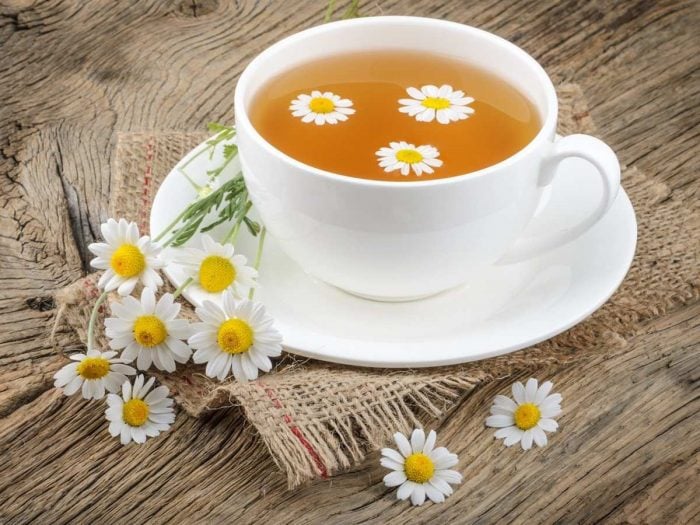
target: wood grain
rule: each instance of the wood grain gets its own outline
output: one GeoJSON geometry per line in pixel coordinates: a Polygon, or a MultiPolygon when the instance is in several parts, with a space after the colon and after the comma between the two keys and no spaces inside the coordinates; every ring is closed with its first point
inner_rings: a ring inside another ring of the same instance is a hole
{"type": "MultiPolygon", "coordinates": [[[[422,521],[489,523],[499,521],[677,523],[700,522],[698,444],[699,306],[688,306],[654,323],[624,354],[566,370],[549,371],[567,400],[561,431],[545,451],[500,450],[481,423],[490,397],[506,387],[500,383],[465,399],[440,426],[441,440],[459,452],[466,481],[447,505],[413,509],[396,502],[380,482],[382,473],[374,458],[353,472],[290,494],[235,409],[194,421],[181,414],[171,434],[142,448],[121,448],[107,436],[98,405],[63,398],[51,389],[51,376],[61,362],[47,336],[55,314],[51,292],[75,280],[88,268],[87,244],[96,238],[101,220],[106,219],[116,131],[201,129],[210,120],[232,121],[232,87],[247,61],[273,41],[321,21],[326,3],[318,0],[287,2],[194,0],[154,1],[7,0],[0,2],[0,414],[0,498],[0,521],[9,523],[48,522],[221,522],[234,520],[279,523],[422,521]]],[[[375,0],[361,3],[364,15],[403,14],[438,17],[483,27],[517,43],[539,59],[552,76],[582,84],[601,134],[626,164],[632,164],[676,189],[697,190],[700,89],[700,7],[696,1],[499,1],[375,0]]],[[[58,333],[59,347],[68,340],[58,333]]]]}

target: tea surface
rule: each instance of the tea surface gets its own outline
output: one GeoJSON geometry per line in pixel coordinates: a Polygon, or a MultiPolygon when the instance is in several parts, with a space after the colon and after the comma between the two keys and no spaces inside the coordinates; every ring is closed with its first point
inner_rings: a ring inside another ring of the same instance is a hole
{"type": "Polygon", "coordinates": [[[268,142],[291,157],[309,165],[339,174],[375,180],[404,181],[428,180],[466,174],[495,164],[511,156],[523,148],[535,137],[541,126],[537,111],[531,102],[515,88],[492,74],[455,59],[427,53],[398,51],[375,51],[341,55],[310,62],[285,72],[272,79],[256,93],[249,111],[253,125],[268,142]]]}

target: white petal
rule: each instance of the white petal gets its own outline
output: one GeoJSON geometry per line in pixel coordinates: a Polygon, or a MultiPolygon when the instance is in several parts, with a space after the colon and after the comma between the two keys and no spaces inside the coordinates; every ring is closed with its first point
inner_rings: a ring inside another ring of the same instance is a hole
{"type": "Polygon", "coordinates": [[[432,429],[428,434],[425,444],[423,448],[423,453],[429,455],[432,451],[436,441],[436,432],[432,429]]]}
{"type": "Polygon", "coordinates": [[[412,452],[411,446],[407,438],[401,432],[396,432],[393,437],[398,448],[401,453],[404,457],[408,457],[412,452]]]}
{"type": "Polygon", "coordinates": [[[411,503],[416,506],[421,506],[425,501],[425,490],[424,486],[420,484],[416,484],[416,485],[411,495],[411,503]]]}
{"type": "Polygon", "coordinates": [[[435,477],[443,480],[451,484],[458,484],[462,482],[462,476],[459,472],[452,470],[437,470],[435,473],[435,477]]]}
{"type": "Polygon", "coordinates": [[[515,382],[512,386],[512,393],[515,400],[517,404],[522,404],[526,402],[525,388],[521,382],[515,382]]]}
{"type": "Polygon", "coordinates": [[[525,390],[525,398],[526,402],[531,403],[535,402],[535,397],[537,393],[538,387],[538,381],[534,378],[529,378],[526,383],[525,390]]]}
{"type": "Polygon", "coordinates": [[[69,396],[75,394],[81,387],[83,383],[83,380],[81,376],[77,376],[68,383],[68,384],[63,387],[63,391],[64,395],[69,396]]]}
{"type": "Polygon", "coordinates": [[[133,291],[135,287],[138,282],[138,277],[132,277],[123,282],[118,286],[117,290],[119,295],[125,296],[130,295],[133,291]]]}
{"type": "Polygon", "coordinates": [[[150,288],[147,287],[142,290],[141,297],[141,303],[144,313],[148,315],[152,315],[155,311],[156,303],[154,291],[150,288]]]}
{"type": "Polygon", "coordinates": [[[458,455],[451,453],[434,460],[435,469],[440,469],[440,470],[449,468],[457,465],[458,461],[458,455]]]}
{"type": "Polygon", "coordinates": [[[389,448],[381,448],[381,454],[386,457],[402,465],[403,465],[404,461],[404,457],[400,453],[393,449],[389,448]]]}
{"type": "Polygon", "coordinates": [[[517,408],[517,404],[511,399],[505,396],[501,395],[496,395],[494,399],[494,406],[501,406],[508,409],[513,413],[517,408]]]}
{"type": "Polygon", "coordinates": [[[530,430],[525,430],[521,439],[521,445],[523,450],[528,450],[531,448],[533,441],[533,436],[531,428],[530,430]]]}
{"type": "Polygon", "coordinates": [[[493,415],[486,418],[486,423],[485,421],[486,426],[496,428],[505,427],[509,426],[513,424],[513,417],[506,415],[493,415]]]}
{"type": "Polygon", "coordinates": [[[438,95],[438,90],[437,86],[431,85],[426,85],[421,88],[422,92],[429,97],[437,97],[438,95]]]}
{"type": "Polygon", "coordinates": [[[422,451],[425,444],[425,434],[423,428],[418,428],[413,431],[411,438],[411,446],[414,453],[422,451]]]}
{"type": "Polygon", "coordinates": [[[453,491],[452,487],[443,479],[434,475],[433,478],[428,483],[433,486],[443,494],[446,496],[452,495],[453,491]]]}
{"type": "Polygon", "coordinates": [[[542,447],[546,446],[547,442],[547,438],[545,433],[543,429],[538,426],[531,429],[532,435],[535,443],[538,447],[542,447]]]}
{"type": "Polygon", "coordinates": [[[414,489],[417,485],[413,482],[407,480],[407,481],[402,484],[397,491],[397,499],[404,500],[410,497],[414,489]]]}
{"type": "Polygon", "coordinates": [[[241,363],[242,367],[247,379],[251,380],[255,380],[258,376],[258,369],[252,362],[249,357],[248,352],[241,354],[240,359],[241,357],[241,363]]]}
{"type": "Polygon", "coordinates": [[[553,383],[550,381],[545,381],[538,389],[535,397],[534,402],[539,405],[546,399],[550,392],[553,387],[553,383]]]}
{"type": "Polygon", "coordinates": [[[392,470],[404,472],[404,468],[403,464],[393,460],[387,457],[380,457],[380,464],[384,467],[392,470]]]}
{"type": "Polygon", "coordinates": [[[384,476],[383,481],[387,487],[392,487],[400,485],[407,481],[407,477],[403,471],[394,471],[384,476]]]}
{"type": "Polygon", "coordinates": [[[423,101],[426,97],[423,93],[423,92],[414,87],[410,87],[406,89],[406,90],[409,96],[415,99],[423,101]]]}
{"type": "Polygon", "coordinates": [[[543,418],[538,422],[538,426],[542,429],[548,432],[554,432],[558,429],[558,424],[555,420],[547,418],[543,418]]]}
{"type": "Polygon", "coordinates": [[[423,485],[426,495],[429,499],[435,503],[440,503],[444,502],[445,498],[444,494],[430,483],[427,483],[423,485]]]}

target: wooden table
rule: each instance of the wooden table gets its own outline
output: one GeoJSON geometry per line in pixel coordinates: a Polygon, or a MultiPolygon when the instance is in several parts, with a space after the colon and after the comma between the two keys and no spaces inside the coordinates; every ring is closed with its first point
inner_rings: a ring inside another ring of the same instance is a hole
{"type": "MultiPolygon", "coordinates": [[[[524,453],[507,448],[489,466],[480,461],[480,451],[493,444],[483,421],[469,416],[506,385],[496,383],[464,399],[439,426],[440,435],[458,451],[466,481],[445,504],[411,508],[383,487],[376,454],[353,471],[290,493],[237,409],[218,411],[198,420],[179,414],[173,430],[154,447],[121,447],[106,434],[101,405],[61,396],[52,387],[52,375],[62,363],[46,337],[55,314],[51,292],[76,280],[88,269],[87,243],[94,241],[107,214],[116,132],[132,130],[202,130],[208,121],[232,122],[232,91],[239,73],[251,58],[275,40],[320,22],[326,5],[320,0],[273,2],[206,0],[155,1],[5,0],[0,3],[0,289],[0,451],[0,523],[254,522],[258,523],[473,522],[586,522],[679,523],[700,522],[699,473],[700,425],[697,380],[700,373],[700,304],[688,305],[648,325],[634,342],[635,351],[548,373],[564,396],[567,411],[560,430],[548,448],[524,453]]],[[[553,75],[582,84],[602,135],[626,164],[633,164],[674,188],[697,188],[700,39],[700,12],[698,2],[517,0],[513,1],[374,0],[362,3],[363,14],[407,14],[444,18],[485,28],[511,40],[532,53],[553,75]]]]}

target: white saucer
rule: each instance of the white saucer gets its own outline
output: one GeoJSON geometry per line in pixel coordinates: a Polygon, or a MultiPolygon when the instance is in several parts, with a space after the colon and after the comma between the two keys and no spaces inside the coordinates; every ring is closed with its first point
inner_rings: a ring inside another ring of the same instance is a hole
{"type": "MultiPolygon", "coordinates": [[[[267,237],[256,296],[274,317],[289,352],[326,361],[374,367],[423,367],[461,363],[513,352],[549,338],[577,324],[601,306],[619,286],[631,263],[636,245],[636,222],[633,208],[625,192],[621,189],[613,206],[602,220],[576,241],[524,263],[490,267],[466,285],[430,298],[406,303],[380,303],[350,295],[307,275],[281,251],[271,236],[267,237]]],[[[545,209],[528,228],[527,233],[533,235],[552,224],[569,225],[586,215],[600,190],[598,179],[585,172],[592,168],[583,161],[569,158],[559,168],[567,172],[556,178],[545,209]]],[[[186,206],[197,196],[193,188],[177,168],[203,148],[203,143],[183,158],[163,182],[154,200],[150,220],[151,235],[157,235],[186,206]]],[[[211,160],[203,154],[188,165],[187,172],[196,182],[204,182],[206,170],[221,164],[221,152],[217,150],[211,160]]],[[[256,242],[247,232],[239,237],[236,249],[253,259],[256,242]]],[[[186,279],[181,269],[171,264],[165,274],[176,287],[186,279]]],[[[205,295],[187,288],[183,295],[196,306],[205,295]]],[[[229,227],[221,227],[210,232],[214,238],[221,239],[229,227]]],[[[222,175],[226,180],[234,175],[238,168],[230,167],[222,175]]]]}

